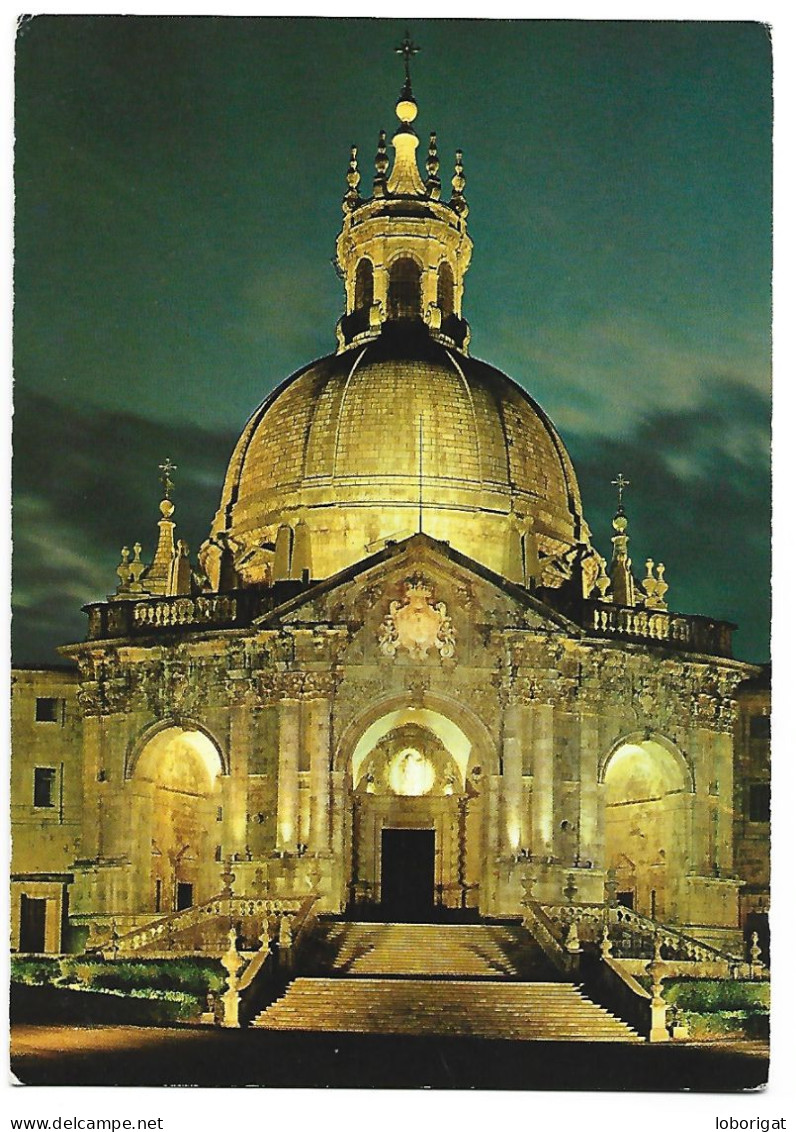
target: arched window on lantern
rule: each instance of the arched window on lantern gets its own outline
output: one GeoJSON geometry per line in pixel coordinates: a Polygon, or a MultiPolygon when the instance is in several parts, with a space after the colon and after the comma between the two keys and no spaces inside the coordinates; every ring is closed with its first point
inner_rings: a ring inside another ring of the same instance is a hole
{"type": "Polygon", "coordinates": [[[415,261],[407,256],[396,260],[390,267],[389,274],[388,303],[388,319],[415,319],[421,317],[421,306],[420,283],[421,269],[415,261]]]}
{"type": "Polygon", "coordinates": [[[438,273],[437,304],[441,312],[442,319],[454,314],[454,278],[452,268],[448,262],[444,261],[440,265],[438,273]]]}
{"type": "Polygon", "coordinates": [[[374,291],[373,266],[369,259],[363,257],[357,265],[355,283],[355,310],[369,309],[373,303],[374,291]]]}

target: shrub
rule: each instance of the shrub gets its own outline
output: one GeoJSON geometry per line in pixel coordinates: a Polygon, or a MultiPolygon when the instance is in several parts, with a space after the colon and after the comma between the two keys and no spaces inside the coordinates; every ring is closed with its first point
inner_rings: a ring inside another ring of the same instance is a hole
{"type": "Polygon", "coordinates": [[[769,1018],[765,1012],[733,1011],[711,1011],[703,1012],[680,1010],[677,1016],[688,1023],[691,1038],[697,1040],[704,1039],[733,1037],[744,1038],[767,1039],[769,1032],[769,1018]]]}
{"type": "Polygon", "coordinates": [[[692,1011],[699,1014],[707,1013],[744,1011],[754,1013],[766,1013],[770,1006],[770,984],[766,981],[751,981],[704,979],[673,979],[664,981],[663,998],[683,1011],[692,1011]]]}
{"type": "Polygon", "coordinates": [[[11,981],[28,985],[45,985],[54,982],[59,974],[59,961],[55,958],[22,958],[12,955],[10,963],[10,973],[11,981]]]}
{"type": "Polygon", "coordinates": [[[213,959],[185,958],[161,960],[106,960],[98,957],[68,956],[57,959],[12,959],[11,970],[12,981],[38,985],[68,986],[94,990],[113,991],[137,997],[151,997],[155,994],[180,995],[194,1004],[198,1001],[204,1002],[209,991],[220,992],[225,984],[225,974],[219,961],[213,959]]]}

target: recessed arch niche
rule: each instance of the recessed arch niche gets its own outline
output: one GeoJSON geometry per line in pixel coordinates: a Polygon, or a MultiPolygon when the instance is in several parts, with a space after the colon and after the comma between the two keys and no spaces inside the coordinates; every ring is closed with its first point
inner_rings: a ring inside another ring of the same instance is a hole
{"type": "Polygon", "coordinates": [[[371,905],[375,915],[381,903],[385,863],[382,857],[385,830],[434,831],[434,902],[439,916],[477,907],[482,855],[481,786],[482,767],[465,732],[443,713],[426,707],[406,707],[387,712],[370,723],[360,736],[351,754],[348,778],[351,800],[349,904],[371,905]]]}
{"type": "Polygon", "coordinates": [[[136,856],[135,882],[138,887],[138,906],[165,914],[171,911],[203,902],[217,892],[223,811],[221,805],[221,781],[223,766],[218,748],[203,731],[171,725],[159,729],[142,744],[135,760],[129,785],[136,856]]]}
{"type": "Polygon", "coordinates": [[[618,898],[621,902],[654,919],[677,920],[681,882],[686,873],[689,856],[689,821],[692,787],[687,762],[671,743],[655,738],[631,738],[616,745],[602,767],[604,790],[606,861],[615,874],[618,898]]]}

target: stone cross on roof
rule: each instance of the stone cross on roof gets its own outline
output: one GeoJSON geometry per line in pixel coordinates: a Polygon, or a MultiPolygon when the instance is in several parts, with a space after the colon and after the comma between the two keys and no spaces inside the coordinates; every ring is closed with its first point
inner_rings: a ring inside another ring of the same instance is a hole
{"type": "Polygon", "coordinates": [[[405,71],[406,82],[410,83],[410,76],[409,65],[411,57],[418,53],[420,49],[412,40],[408,30],[401,45],[395,48],[395,52],[403,56],[405,71]]]}
{"type": "Polygon", "coordinates": [[[174,483],[172,478],[171,473],[177,470],[177,466],[172,463],[168,456],[164,463],[159,465],[159,469],[161,473],[160,480],[163,487],[165,498],[169,500],[174,487],[174,483]]]}
{"type": "Polygon", "coordinates": [[[630,485],[631,481],[626,479],[622,473],[620,472],[615,480],[611,481],[612,485],[618,487],[618,509],[621,513],[623,509],[623,492],[630,485]]]}

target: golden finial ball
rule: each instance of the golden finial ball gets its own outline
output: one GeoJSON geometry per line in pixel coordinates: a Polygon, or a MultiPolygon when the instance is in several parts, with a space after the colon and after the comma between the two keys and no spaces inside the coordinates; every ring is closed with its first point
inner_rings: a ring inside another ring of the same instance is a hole
{"type": "Polygon", "coordinates": [[[400,99],[396,105],[396,114],[400,121],[406,124],[413,122],[416,118],[418,113],[418,108],[414,100],[408,99],[400,99]]]}
{"type": "Polygon", "coordinates": [[[174,505],[169,499],[163,499],[160,504],[160,510],[163,517],[169,519],[173,513],[175,509],[174,505]]]}

